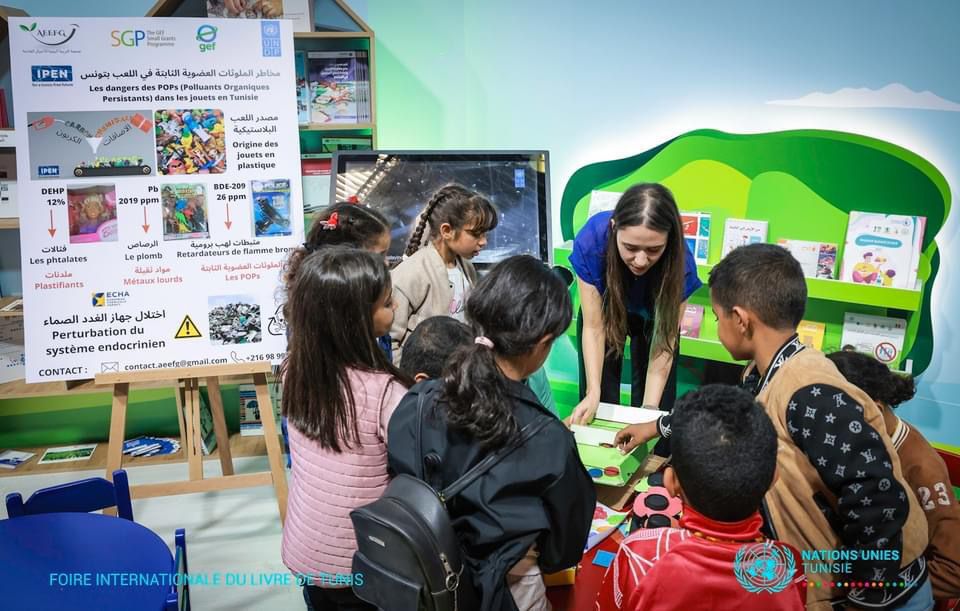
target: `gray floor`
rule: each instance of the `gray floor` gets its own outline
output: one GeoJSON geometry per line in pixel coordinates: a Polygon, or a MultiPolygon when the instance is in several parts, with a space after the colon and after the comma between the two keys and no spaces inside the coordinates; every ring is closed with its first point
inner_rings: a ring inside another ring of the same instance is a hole
{"type": "MultiPolygon", "coordinates": [[[[275,495],[269,486],[219,492],[182,495],[132,501],[135,520],[158,534],[173,549],[174,530],[186,528],[189,567],[191,575],[220,573],[222,585],[228,572],[258,578],[259,574],[288,573],[280,558],[281,526],[275,495]]],[[[198,585],[190,588],[192,608],[198,611],[211,610],[305,609],[300,589],[294,586],[206,586],[198,585]]],[[[102,470],[0,478],[0,499],[10,492],[21,492],[25,497],[37,489],[79,479],[103,475],[102,470]]],[[[179,464],[134,467],[127,470],[131,485],[187,479],[187,465],[179,464]]],[[[267,470],[266,457],[234,459],[237,474],[267,470]]],[[[209,476],[219,475],[219,462],[205,461],[205,473],[209,476]]],[[[5,508],[0,513],[6,518],[5,508]]]]}

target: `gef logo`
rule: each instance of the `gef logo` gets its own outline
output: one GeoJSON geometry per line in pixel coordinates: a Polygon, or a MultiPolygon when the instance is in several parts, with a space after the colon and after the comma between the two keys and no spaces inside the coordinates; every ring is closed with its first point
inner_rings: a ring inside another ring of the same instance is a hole
{"type": "Polygon", "coordinates": [[[46,66],[32,66],[32,82],[73,82],[72,70],[72,66],[56,65],[50,65],[46,66]]]}
{"type": "Polygon", "coordinates": [[[197,30],[196,35],[196,39],[199,44],[199,48],[201,52],[212,51],[216,49],[217,27],[207,24],[203,24],[197,30]]]}

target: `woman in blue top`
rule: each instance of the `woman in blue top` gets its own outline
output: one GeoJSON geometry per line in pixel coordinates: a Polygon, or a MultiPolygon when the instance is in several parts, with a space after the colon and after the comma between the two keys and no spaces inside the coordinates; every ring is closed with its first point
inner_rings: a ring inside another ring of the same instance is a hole
{"type": "Polygon", "coordinates": [[[636,184],[624,192],[613,211],[599,213],[591,217],[576,236],[570,261],[576,274],[582,310],[578,320],[578,336],[580,344],[580,401],[571,415],[572,424],[587,424],[593,419],[600,401],[618,404],[624,344],[627,336],[631,338],[632,388],[631,405],[670,410],[677,394],[675,358],[678,348],[679,324],[687,298],[702,285],[697,276],[695,259],[685,244],[679,210],[670,191],[661,184],[636,184]]]}

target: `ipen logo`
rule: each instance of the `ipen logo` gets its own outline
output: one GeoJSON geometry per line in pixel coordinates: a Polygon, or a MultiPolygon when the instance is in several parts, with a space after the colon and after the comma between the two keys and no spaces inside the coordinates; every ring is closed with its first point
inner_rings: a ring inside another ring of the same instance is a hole
{"type": "Polygon", "coordinates": [[[58,165],[46,165],[44,166],[38,166],[38,176],[60,176],[60,170],[58,165]]]}
{"type": "Polygon", "coordinates": [[[73,82],[72,66],[56,65],[49,65],[47,66],[32,66],[32,82],[73,82]]]}
{"type": "Polygon", "coordinates": [[[130,47],[137,47],[146,40],[147,34],[144,30],[111,30],[112,47],[117,47],[121,46],[130,47]]]}
{"type": "Polygon", "coordinates": [[[217,29],[216,27],[208,24],[204,24],[197,29],[196,38],[199,44],[199,48],[201,52],[213,51],[216,47],[217,29]]]}

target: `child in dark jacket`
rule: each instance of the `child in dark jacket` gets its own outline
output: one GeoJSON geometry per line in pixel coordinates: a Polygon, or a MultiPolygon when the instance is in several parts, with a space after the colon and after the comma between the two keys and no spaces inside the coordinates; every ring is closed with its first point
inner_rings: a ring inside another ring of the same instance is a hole
{"type": "Polygon", "coordinates": [[[847,380],[867,393],[881,408],[887,431],[900,458],[904,476],[918,498],[927,518],[929,543],[926,553],[934,599],[945,600],[960,598],[960,506],[954,493],[946,466],[942,458],[919,432],[894,414],[893,409],[915,395],[915,385],[912,377],[895,373],[887,366],[868,355],[847,351],[827,354],[847,380]]]}
{"type": "Polygon", "coordinates": [[[388,462],[393,473],[417,475],[421,464],[425,465],[428,482],[437,489],[448,486],[493,451],[514,440],[524,426],[546,418],[551,419],[543,429],[446,504],[485,611],[549,610],[541,572],[553,572],[575,565],[581,558],[595,508],[595,491],[581,461],[572,434],[537,399],[522,381],[544,363],[554,339],[565,331],[573,316],[566,286],[539,261],[525,255],[504,260],[479,282],[466,304],[466,315],[475,339],[448,359],[443,378],[419,383],[402,400],[389,423],[388,462]],[[418,403],[423,393],[428,393],[421,437],[423,456],[416,453],[418,403]]]}

